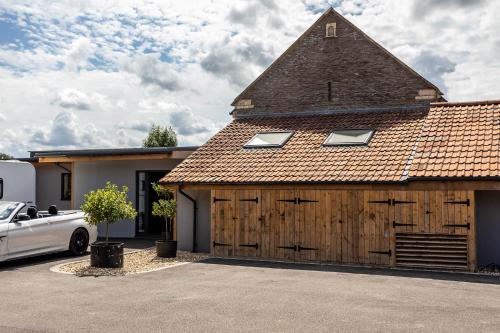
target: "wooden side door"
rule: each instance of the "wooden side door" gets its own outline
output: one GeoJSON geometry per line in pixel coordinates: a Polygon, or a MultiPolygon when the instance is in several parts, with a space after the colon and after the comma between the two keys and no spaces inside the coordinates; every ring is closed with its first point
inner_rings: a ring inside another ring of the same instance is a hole
{"type": "Polygon", "coordinates": [[[261,208],[262,200],[260,190],[239,190],[236,194],[236,200],[235,202],[237,214],[234,242],[235,246],[235,256],[242,257],[259,257],[262,249],[261,236],[261,208]]]}
{"type": "Polygon", "coordinates": [[[261,253],[261,258],[267,258],[285,260],[295,260],[295,246],[296,242],[295,237],[295,190],[261,190],[262,204],[261,237],[262,244],[261,253]]]}
{"type": "Polygon", "coordinates": [[[212,249],[211,254],[215,256],[226,257],[231,257],[235,255],[235,248],[234,239],[236,215],[235,214],[235,203],[236,191],[230,190],[212,190],[212,220],[211,229],[212,249]]]}

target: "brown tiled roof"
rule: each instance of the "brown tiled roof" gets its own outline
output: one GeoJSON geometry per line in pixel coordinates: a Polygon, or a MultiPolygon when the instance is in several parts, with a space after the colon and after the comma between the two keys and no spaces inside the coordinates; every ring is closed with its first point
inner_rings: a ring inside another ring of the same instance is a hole
{"type": "Polygon", "coordinates": [[[468,177],[500,177],[500,101],[487,102],[451,103],[439,103],[433,104],[422,130],[416,152],[410,171],[409,177],[434,177],[439,178],[468,177]]]}
{"type": "Polygon", "coordinates": [[[319,182],[394,182],[401,181],[407,173],[408,161],[413,151],[427,111],[416,110],[366,112],[353,112],[341,114],[304,117],[236,119],[199,149],[191,155],[161,181],[165,184],[269,183],[284,182],[298,183],[319,182]],[[345,147],[323,147],[323,143],[332,130],[341,128],[373,128],[376,132],[367,146],[345,147]],[[295,131],[293,135],[283,148],[270,148],[248,149],[242,147],[257,133],[265,131],[283,131],[285,130],[295,131]]]}

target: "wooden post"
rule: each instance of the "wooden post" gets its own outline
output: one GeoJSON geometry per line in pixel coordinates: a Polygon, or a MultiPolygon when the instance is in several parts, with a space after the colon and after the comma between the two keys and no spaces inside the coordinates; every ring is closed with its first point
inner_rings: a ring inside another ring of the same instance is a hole
{"type": "Polygon", "coordinates": [[[477,221],[475,203],[475,191],[467,191],[467,196],[470,201],[470,205],[467,210],[468,214],[467,219],[470,224],[470,228],[468,238],[468,267],[470,271],[474,272],[477,268],[477,242],[476,227],[477,221]]]}

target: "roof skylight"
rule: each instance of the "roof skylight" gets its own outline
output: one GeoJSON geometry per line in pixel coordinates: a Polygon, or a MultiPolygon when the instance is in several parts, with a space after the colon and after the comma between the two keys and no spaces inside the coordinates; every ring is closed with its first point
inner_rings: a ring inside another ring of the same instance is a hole
{"type": "Polygon", "coordinates": [[[370,129],[341,129],[337,130],[334,130],[328,137],[324,143],[325,146],[331,146],[354,145],[366,145],[370,140],[373,135],[374,130],[370,129]]]}
{"type": "Polygon", "coordinates": [[[286,132],[264,132],[256,134],[244,147],[247,148],[263,148],[282,147],[288,140],[292,136],[293,132],[290,131],[286,132]]]}

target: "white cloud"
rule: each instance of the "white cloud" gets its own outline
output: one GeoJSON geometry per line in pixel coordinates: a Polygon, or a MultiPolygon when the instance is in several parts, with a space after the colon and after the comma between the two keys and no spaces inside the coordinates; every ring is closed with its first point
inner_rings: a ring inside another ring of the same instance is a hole
{"type": "Polygon", "coordinates": [[[500,2],[493,1],[447,0],[430,1],[364,0],[303,0],[299,1],[257,0],[216,1],[201,7],[197,1],[153,0],[96,0],[82,1],[63,0],[55,2],[11,1],[0,0],[0,17],[4,12],[14,16],[27,40],[0,45],[0,139],[0,150],[16,155],[26,155],[26,151],[43,148],[118,146],[140,145],[148,127],[155,123],[176,128],[182,144],[201,144],[229,121],[232,99],[310,26],[329,5],[335,5],[346,17],[389,50],[447,91],[447,99],[454,100],[496,99],[500,96],[497,80],[500,75],[500,22],[497,18],[500,2]]]}

